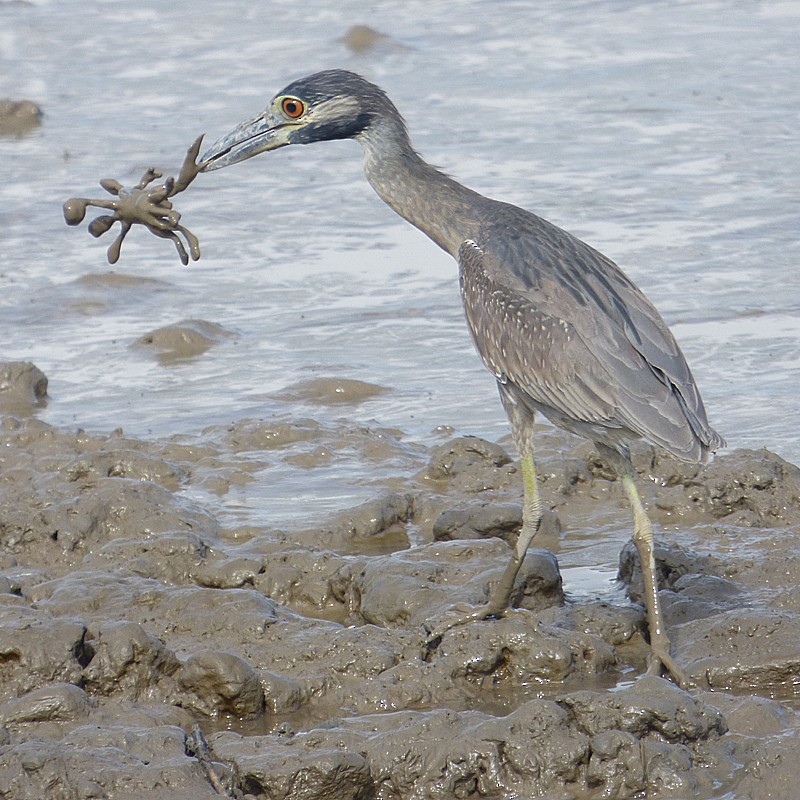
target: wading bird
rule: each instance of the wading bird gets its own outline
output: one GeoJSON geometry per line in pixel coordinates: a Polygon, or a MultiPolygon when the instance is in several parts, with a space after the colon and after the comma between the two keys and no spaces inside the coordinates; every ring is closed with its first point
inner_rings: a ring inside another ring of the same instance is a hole
{"type": "Polygon", "coordinates": [[[659,601],[653,546],[653,529],[635,486],[628,443],[641,437],[686,462],[703,462],[725,442],[710,426],[691,372],[670,330],[644,294],[612,261],[572,235],[528,211],[478,194],[426,163],[413,149],[402,117],[382,89],[350,71],[329,70],[297,80],[276,95],[264,111],[217,142],[202,156],[202,170],[215,170],[284,146],[351,138],[363,145],[366,179],[387,204],[457,260],[462,299],[469,330],[483,362],[494,375],[520,457],[524,493],[523,524],[514,552],[490,602],[448,626],[502,615],[508,607],[516,576],[543,517],[534,464],[533,424],[538,411],[560,427],[593,441],[617,472],[634,512],[633,538],[640,558],[651,650],[648,673],[668,672],[680,686],[689,683],[671,655],[659,601]]]}

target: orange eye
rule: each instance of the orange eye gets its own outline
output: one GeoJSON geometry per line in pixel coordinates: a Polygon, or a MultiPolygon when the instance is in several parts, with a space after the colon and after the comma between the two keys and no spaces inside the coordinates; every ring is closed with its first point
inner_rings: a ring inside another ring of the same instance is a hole
{"type": "Polygon", "coordinates": [[[297,119],[304,113],[305,109],[304,103],[299,99],[291,97],[287,97],[283,99],[281,104],[283,112],[289,117],[293,119],[297,119]]]}

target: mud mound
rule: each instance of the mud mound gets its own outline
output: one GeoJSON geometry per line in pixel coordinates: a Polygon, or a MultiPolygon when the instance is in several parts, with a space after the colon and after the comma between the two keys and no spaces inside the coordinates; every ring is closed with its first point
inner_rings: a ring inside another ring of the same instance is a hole
{"type": "MultiPolygon", "coordinates": [[[[624,547],[619,569],[634,601],[566,598],[557,557],[544,548],[530,550],[516,588],[515,606],[505,618],[453,628],[435,649],[426,647],[427,631],[461,606],[484,603],[501,574],[521,520],[519,478],[513,456],[496,443],[458,438],[431,451],[364,428],[322,426],[312,420],[241,421],[187,438],[153,441],[59,430],[21,414],[3,417],[0,481],[0,794],[5,798],[211,798],[220,791],[257,798],[610,797],[780,797],[800,766],[800,720],[790,704],[800,669],[797,536],[800,508],[800,470],[766,451],[731,452],[704,469],[678,465],[642,449],[635,456],[650,507],[663,527],[657,552],[665,610],[676,656],[700,688],[689,694],[660,679],[638,676],[646,657],[635,550],[624,547]],[[306,529],[233,526],[224,511],[229,488],[252,479],[258,452],[267,460],[347,447],[370,457],[402,460],[405,476],[375,487],[372,499],[306,529]],[[205,759],[191,729],[201,722],[211,754],[205,759]]],[[[624,529],[629,523],[619,488],[592,450],[545,429],[539,466],[548,514],[540,543],[558,543],[562,528],[591,527],[598,504],[624,529]]],[[[38,396],[26,366],[12,382],[29,401],[38,396]]]]}

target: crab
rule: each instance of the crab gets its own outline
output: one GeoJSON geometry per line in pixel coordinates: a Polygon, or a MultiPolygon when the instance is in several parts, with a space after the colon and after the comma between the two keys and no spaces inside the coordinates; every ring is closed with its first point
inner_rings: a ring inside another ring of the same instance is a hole
{"type": "Polygon", "coordinates": [[[145,172],[137,185],[129,190],[113,179],[100,180],[100,186],[116,199],[100,199],[70,198],[63,205],[64,218],[68,225],[78,225],[84,220],[88,206],[107,209],[114,213],[98,216],[89,223],[88,230],[96,238],[108,231],[116,222],[120,222],[120,232],[107,251],[108,262],[113,265],[118,261],[123,240],[134,225],[141,224],[158,237],[172,240],[182,263],[187,266],[190,258],[195,261],[201,257],[198,238],[180,223],[181,216],[169,199],[187,188],[204,166],[196,163],[203,137],[201,134],[193,143],[188,150],[177,179],[169,176],[162,184],[151,186],[153,182],[162,177],[160,173],[151,168],[145,172]],[[182,235],[187,243],[185,247],[178,234],[182,235]]]}

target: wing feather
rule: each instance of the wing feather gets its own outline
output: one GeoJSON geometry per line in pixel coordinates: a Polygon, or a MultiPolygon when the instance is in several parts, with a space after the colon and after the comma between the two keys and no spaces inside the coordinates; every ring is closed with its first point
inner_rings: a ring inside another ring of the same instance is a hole
{"type": "Polygon", "coordinates": [[[620,438],[645,438],[685,460],[700,461],[724,442],[710,427],[694,380],[676,341],[652,304],[612,261],[569,234],[522,210],[498,203],[512,219],[500,227],[505,235],[497,236],[497,217],[480,243],[464,242],[459,252],[460,280],[466,318],[476,346],[486,366],[501,379],[513,383],[536,408],[562,427],[606,443],[620,442],[620,438]]]}

